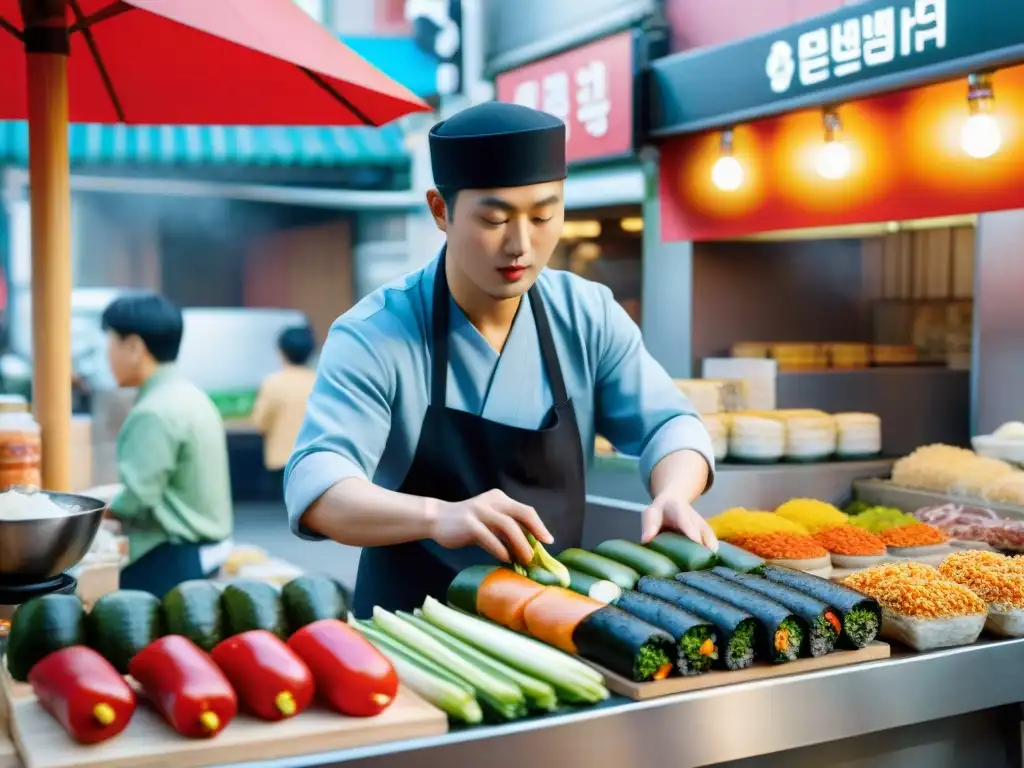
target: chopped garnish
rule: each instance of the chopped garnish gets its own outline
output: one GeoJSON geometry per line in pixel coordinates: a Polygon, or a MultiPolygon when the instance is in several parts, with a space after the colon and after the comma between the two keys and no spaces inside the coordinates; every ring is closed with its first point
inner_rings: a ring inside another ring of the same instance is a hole
{"type": "Polygon", "coordinates": [[[887,547],[917,547],[944,544],[949,540],[948,536],[933,526],[923,523],[891,528],[880,533],[880,537],[887,547]]]}
{"type": "Polygon", "coordinates": [[[804,534],[771,533],[729,538],[729,543],[768,560],[803,559],[811,559],[827,557],[829,553],[816,542],[811,536],[804,534]]]}

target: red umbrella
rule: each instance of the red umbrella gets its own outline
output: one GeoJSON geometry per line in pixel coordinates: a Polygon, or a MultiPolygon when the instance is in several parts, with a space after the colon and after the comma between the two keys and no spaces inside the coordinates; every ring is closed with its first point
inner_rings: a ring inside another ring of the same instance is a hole
{"type": "Polygon", "coordinates": [[[67,490],[70,483],[70,414],[71,410],[70,313],[71,278],[69,224],[70,199],[67,130],[68,121],[152,124],[334,125],[353,124],[380,125],[412,112],[430,109],[425,103],[352,52],[290,0],[0,0],[0,66],[5,84],[0,91],[0,119],[29,119],[30,152],[35,412],[43,431],[43,483],[50,490],[67,490]]]}

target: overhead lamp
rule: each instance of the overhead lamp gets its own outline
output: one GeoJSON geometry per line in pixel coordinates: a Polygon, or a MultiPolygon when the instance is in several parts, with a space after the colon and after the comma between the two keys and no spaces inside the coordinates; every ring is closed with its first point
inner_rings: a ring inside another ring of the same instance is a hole
{"type": "Polygon", "coordinates": [[[841,139],[841,133],[842,127],[838,113],[835,108],[826,108],[823,113],[823,119],[825,136],[824,145],[820,148],[817,159],[817,171],[824,178],[830,180],[837,180],[843,178],[849,173],[851,165],[851,158],[849,148],[841,139]]]}
{"type": "Polygon", "coordinates": [[[743,184],[744,174],[743,167],[733,155],[733,129],[727,129],[722,132],[720,142],[720,155],[712,169],[712,180],[715,186],[721,190],[729,192],[737,190],[743,184]]]}
{"type": "Polygon", "coordinates": [[[991,72],[971,74],[968,79],[968,105],[970,113],[962,128],[961,135],[961,147],[971,158],[984,159],[992,156],[999,150],[1002,140],[1000,128],[994,116],[994,92],[991,72]]]}

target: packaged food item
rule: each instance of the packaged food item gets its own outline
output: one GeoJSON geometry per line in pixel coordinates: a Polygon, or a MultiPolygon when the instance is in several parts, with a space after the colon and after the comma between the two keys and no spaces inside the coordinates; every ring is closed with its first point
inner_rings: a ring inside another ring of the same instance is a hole
{"type": "Polygon", "coordinates": [[[26,399],[18,395],[0,395],[0,492],[16,488],[26,491],[39,490],[42,483],[41,474],[42,448],[40,427],[31,414],[26,399]]]}
{"type": "Polygon", "coordinates": [[[989,613],[985,628],[994,634],[1006,637],[1024,637],[1024,569],[1014,559],[998,553],[975,550],[953,553],[944,560],[938,569],[943,576],[968,588],[988,604],[989,613]]]}
{"type": "Polygon", "coordinates": [[[831,504],[818,500],[801,498],[787,501],[776,509],[775,513],[799,525],[811,534],[848,524],[848,516],[831,504]]]}
{"type": "MultiPolygon", "coordinates": [[[[922,651],[969,644],[977,640],[987,620],[988,612],[986,603],[968,588],[944,578],[936,569],[922,571],[923,577],[905,575],[918,569],[895,568],[889,565],[872,567],[847,577],[841,583],[876,599],[882,607],[881,637],[896,640],[916,650],[922,651]]],[[[898,564],[904,566],[916,564],[898,564]]]]}

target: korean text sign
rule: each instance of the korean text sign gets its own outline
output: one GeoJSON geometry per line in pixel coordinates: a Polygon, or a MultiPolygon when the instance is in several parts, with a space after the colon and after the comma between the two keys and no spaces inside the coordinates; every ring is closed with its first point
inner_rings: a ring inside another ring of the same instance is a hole
{"type": "Polygon", "coordinates": [[[633,32],[627,31],[496,76],[497,99],[547,111],[563,120],[567,127],[567,158],[570,163],[625,155],[633,149],[634,133],[634,51],[633,32]]]}
{"type": "Polygon", "coordinates": [[[651,132],[656,135],[673,135],[744,123],[798,109],[825,100],[844,102],[863,97],[907,83],[936,82],[952,75],[980,69],[979,62],[1021,60],[1024,56],[1024,3],[1001,0],[865,0],[783,28],[714,47],[681,52],[652,62],[653,103],[651,132]]]}

